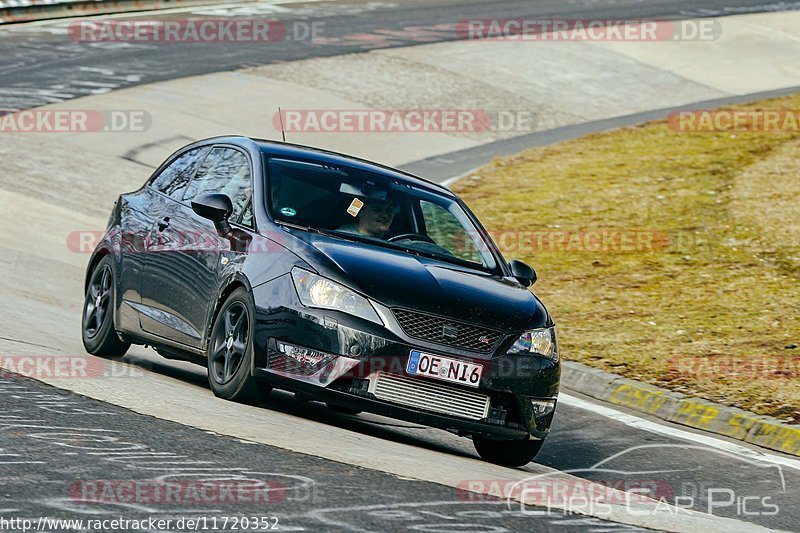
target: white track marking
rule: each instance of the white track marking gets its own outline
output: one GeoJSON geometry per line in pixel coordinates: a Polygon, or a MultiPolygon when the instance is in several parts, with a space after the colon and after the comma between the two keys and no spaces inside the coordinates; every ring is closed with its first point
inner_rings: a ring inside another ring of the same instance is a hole
{"type": "Polygon", "coordinates": [[[698,443],[757,461],[780,465],[800,471],[800,461],[787,457],[765,453],[754,449],[707,435],[695,433],[664,425],[570,395],[562,393],[559,396],[559,402],[568,405],[610,418],[623,423],[631,427],[653,433],[698,443]]]}

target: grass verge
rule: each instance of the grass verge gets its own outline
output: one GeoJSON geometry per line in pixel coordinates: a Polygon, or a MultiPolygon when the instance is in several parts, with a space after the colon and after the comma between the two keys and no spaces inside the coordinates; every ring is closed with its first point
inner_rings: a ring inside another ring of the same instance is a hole
{"type": "MultiPolygon", "coordinates": [[[[459,181],[454,187],[490,230],[507,259],[519,258],[534,266],[540,277],[534,291],[546,304],[557,322],[563,357],[687,394],[800,423],[800,330],[800,130],[760,131],[756,122],[714,132],[679,131],[667,120],[590,136],[556,145],[532,149],[494,162],[459,181]]],[[[800,110],[800,94],[722,110],[800,110]]]]}

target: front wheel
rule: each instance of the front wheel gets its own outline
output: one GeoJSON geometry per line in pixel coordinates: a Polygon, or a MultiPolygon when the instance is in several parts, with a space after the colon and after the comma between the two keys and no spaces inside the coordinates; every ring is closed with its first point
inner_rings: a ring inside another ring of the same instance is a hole
{"type": "Polygon", "coordinates": [[[237,402],[256,405],[265,399],[268,389],[251,376],[251,368],[254,348],[253,341],[255,318],[255,309],[249,292],[243,288],[237,288],[229,296],[220,309],[213,324],[207,349],[208,377],[211,389],[217,397],[237,402]]]}
{"type": "Polygon", "coordinates": [[[521,467],[531,462],[539,452],[544,442],[543,440],[508,441],[502,440],[494,440],[479,436],[473,436],[473,444],[477,452],[483,460],[500,465],[512,467],[521,467]]]}
{"type": "Polygon", "coordinates": [[[120,339],[116,331],[114,320],[114,307],[115,281],[112,258],[107,254],[97,265],[92,272],[86,292],[82,315],[82,340],[85,348],[88,353],[102,357],[122,357],[130,347],[130,343],[120,339]]]}

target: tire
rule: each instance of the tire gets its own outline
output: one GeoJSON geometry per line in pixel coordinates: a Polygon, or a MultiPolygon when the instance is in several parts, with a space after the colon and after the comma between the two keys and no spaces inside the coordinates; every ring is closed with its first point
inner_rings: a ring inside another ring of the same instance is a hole
{"type": "Polygon", "coordinates": [[[250,292],[240,287],[233,291],[220,308],[213,323],[207,349],[208,377],[211,389],[217,397],[244,404],[257,405],[265,399],[269,391],[267,387],[251,376],[250,372],[253,358],[253,333],[255,321],[255,309],[250,292]]]}
{"type": "Polygon", "coordinates": [[[326,402],[329,409],[336,412],[349,415],[356,415],[361,413],[362,411],[357,409],[353,409],[346,407],[326,402]]]}
{"type": "Polygon", "coordinates": [[[119,338],[114,322],[115,296],[115,277],[113,259],[107,254],[92,271],[86,293],[83,307],[81,324],[83,345],[88,353],[105,358],[114,358],[124,356],[131,344],[119,338]]]}
{"type": "Polygon", "coordinates": [[[531,462],[539,452],[544,442],[543,440],[509,441],[493,440],[479,436],[474,436],[472,441],[477,452],[483,460],[500,465],[511,467],[521,467],[531,462]]]}

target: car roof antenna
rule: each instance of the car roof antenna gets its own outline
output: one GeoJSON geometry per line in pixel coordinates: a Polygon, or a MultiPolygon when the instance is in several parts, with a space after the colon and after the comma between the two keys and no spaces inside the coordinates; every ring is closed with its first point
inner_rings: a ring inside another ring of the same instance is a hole
{"type": "Polygon", "coordinates": [[[282,137],[283,142],[286,142],[285,132],[282,115],[281,109],[282,108],[278,107],[278,111],[281,129],[282,137]]]}

